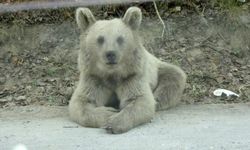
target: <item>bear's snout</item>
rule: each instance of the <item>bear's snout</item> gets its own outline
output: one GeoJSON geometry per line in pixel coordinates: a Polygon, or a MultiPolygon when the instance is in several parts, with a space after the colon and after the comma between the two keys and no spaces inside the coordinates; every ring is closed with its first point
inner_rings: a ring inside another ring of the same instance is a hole
{"type": "Polygon", "coordinates": [[[105,54],[108,62],[106,63],[109,64],[116,64],[117,63],[116,58],[117,57],[115,52],[113,51],[107,51],[109,52],[105,52],[107,53],[105,54]]]}

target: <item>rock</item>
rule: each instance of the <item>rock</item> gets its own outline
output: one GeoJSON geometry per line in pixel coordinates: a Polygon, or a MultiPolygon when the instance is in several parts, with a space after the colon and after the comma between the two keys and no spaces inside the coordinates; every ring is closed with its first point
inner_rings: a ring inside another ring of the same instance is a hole
{"type": "Polygon", "coordinates": [[[56,78],[52,78],[48,80],[51,82],[54,82],[58,80],[56,78]]]}
{"type": "Polygon", "coordinates": [[[27,90],[31,90],[32,88],[33,87],[29,85],[27,86],[26,87],[27,90]]]}
{"type": "Polygon", "coordinates": [[[236,0],[243,3],[244,3],[247,1],[245,0],[236,0]]]}
{"type": "Polygon", "coordinates": [[[247,68],[247,66],[242,66],[241,69],[246,70],[247,68]]]}
{"type": "Polygon", "coordinates": [[[8,96],[6,99],[9,101],[12,101],[13,99],[13,97],[12,96],[8,96]]]}
{"type": "Polygon", "coordinates": [[[49,60],[49,58],[48,57],[44,57],[43,60],[45,60],[47,63],[49,60]]]}
{"type": "Polygon", "coordinates": [[[19,96],[15,99],[18,101],[21,101],[26,100],[26,96],[19,96]]]}
{"type": "Polygon", "coordinates": [[[70,81],[70,79],[71,78],[67,77],[63,80],[66,81],[70,81]]]}
{"type": "Polygon", "coordinates": [[[10,104],[12,103],[12,98],[13,100],[12,96],[7,96],[9,97],[1,98],[0,99],[0,108],[5,107],[10,104]]]}
{"type": "Polygon", "coordinates": [[[201,60],[203,58],[203,54],[201,50],[197,48],[195,49],[193,49],[187,52],[187,56],[189,61],[201,60]]]}
{"type": "Polygon", "coordinates": [[[177,12],[181,11],[181,6],[176,6],[175,9],[176,13],[177,12]]]}
{"type": "Polygon", "coordinates": [[[38,86],[45,86],[47,84],[41,80],[38,80],[37,83],[38,86]]]}
{"type": "Polygon", "coordinates": [[[6,82],[6,78],[4,77],[0,77],[0,84],[4,84],[6,82]]]}
{"type": "Polygon", "coordinates": [[[182,44],[183,44],[187,43],[187,39],[183,37],[181,37],[177,40],[182,44]]]}
{"type": "Polygon", "coordinates": [[[65,94],[67,97],[71,97],[71,96],[73,93],[74,89],[71,87],[67,87],[66,92],[65,90],[65,94]]]}
{"type": "Polygon", "coordinates": [[[45,88],[43,87],[38,87],[37,90],[37,92],[41,93],[45,92],[45,88]]]}
{"type": "Polygon", "coordinates": [[[3,98],[1,99],[0,100],[0,104],[3,103],[9,102],[8,101],[8,99],[3,98]]]}
{"type": "Polygon", "coordinates": [[[70,99],[72,95],[74,90],[73,87],[68,87],[66,88],[62,88],[59,92],[60,94],[65,96],[68,101],[70,99]]]}

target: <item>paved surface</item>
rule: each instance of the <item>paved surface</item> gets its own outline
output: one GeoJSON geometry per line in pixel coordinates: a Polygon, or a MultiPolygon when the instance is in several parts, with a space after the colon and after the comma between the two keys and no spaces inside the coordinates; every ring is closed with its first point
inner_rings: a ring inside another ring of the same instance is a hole
{"type": "Polygon", "coordinates": [[[236,150],[234,149],[246,150],[250,150],[250,104],[249,104],[205,105],[186,105],[163,112],[157,113],[155,118],[152,122],[132,130],[124,134],[116,135],[107,134],[103,129],[96,129],[86,128],[79,126],[68,119],[67,111],[67,107],[41,107],[33,106],[13,108],[4,109],[0,109],[0,150],[12,150],[15,145],[20,144],[25,144],[28,150],[104,150],[165,150],[169,149],[178,150],[202,150],[215,149],[236,150]]]}

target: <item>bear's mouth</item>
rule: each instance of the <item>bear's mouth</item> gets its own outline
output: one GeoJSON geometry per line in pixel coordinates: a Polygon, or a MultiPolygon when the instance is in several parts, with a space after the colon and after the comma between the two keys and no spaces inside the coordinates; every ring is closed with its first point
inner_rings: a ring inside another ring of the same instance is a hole
{"type": "Polygon", "coordinates": [[[117,62],[108,62],[105,64],[112,66],[117,64],[117,62]]]}

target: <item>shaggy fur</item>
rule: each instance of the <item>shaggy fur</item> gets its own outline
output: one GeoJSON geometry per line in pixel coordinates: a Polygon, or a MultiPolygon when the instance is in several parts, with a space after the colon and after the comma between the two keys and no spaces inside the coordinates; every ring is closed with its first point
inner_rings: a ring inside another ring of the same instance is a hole
{"type": "Polygon", "coordinates": [[[161,61],[149,53],[143,46],[137,32],[140,27],[142,17],[141,10],[136,7],[130,7],[127,11],[122,19],[102,20],[96,21],[90,10],[86,8],[78,8],[76,12],[76,18],[78,26],[81,30],[80,47],[78,62],[80,73],[80,81],[70,101],[69,108],[70,117],[79,124],[88,127],[94,127],[98,128],[103,127],[110,133],[116,134],[125,132],[141,124],[149,122],[153,117],[156,110],[163,110],[178,104],[186,82],[186,74],[178,67],[161,61]]]}

